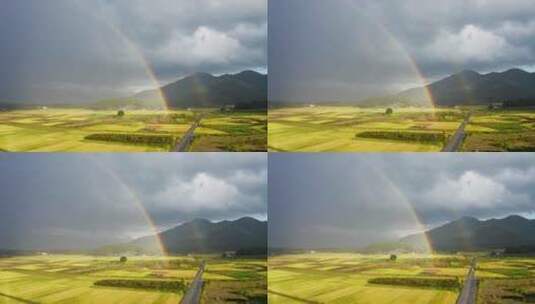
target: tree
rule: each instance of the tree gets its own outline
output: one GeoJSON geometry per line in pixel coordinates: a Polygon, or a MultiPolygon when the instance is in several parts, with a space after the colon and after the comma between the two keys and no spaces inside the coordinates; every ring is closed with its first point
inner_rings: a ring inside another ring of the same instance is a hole
{"type": "Polygon", "coordinates": [[[121,264],[122,263],[126,263],[127,261],[127,257],[126,256],[122,256],[120,259],[121,264]]]}
{"type": "Polygon", "coordinates": [[[395,254],[391,254],[390,256],[390,260],[392,261],[396,261],[397,260],[397,256],[395,254]]]}
{"type": "Polygon", "coordinates": [[[392,115],[393,113],[393,109],[391,108],[387,108],[385,112],[385,115],[392,115]]]}
{"type": "Polygon", "coordinates": [[[120,110],[117,112],[117,116],[120,117],[126,116],[125,115],[125,111],[124,110],[120,110]]]}

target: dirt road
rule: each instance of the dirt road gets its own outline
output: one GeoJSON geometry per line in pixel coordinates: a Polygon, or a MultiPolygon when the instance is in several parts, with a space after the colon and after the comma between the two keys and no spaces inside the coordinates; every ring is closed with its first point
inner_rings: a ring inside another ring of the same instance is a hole
{"type": "Polygon", "coordinates": [[[195,129],[199,126],[201,121],[203,117],[201,114],[194,122],[188,130],[177,143],[175,147],[174,152],[187,152],[187,150],[191,144],[193,142],[195,129]]]}
{"type": "Polygon", "coordinates": [[[469,112],[450,140],[444,147],[441,152],[455,152],[459,151],[461,145],[466,135],[465,130],[466,125],[470,122],[469,121],[471,115],[469,112]]]}
{"type": "Polygon", "coordinates": [[[203,261],[199,267],[199,269],[196,275],[190,285],[190,287],[182,299],[180,303],[181,304],[196,304],[200,303],[200,300],[202,292],[203,283],[202,276],[204,272],[205,268],[205,262],[203,261]]]}
{"type": "Polygon", "coordinates": [[[457,304],[476,304],[477,282],[475,274],[475,261],[474,261],[465,280],[465,282],[462,290],[457,301],[457,304]]]}

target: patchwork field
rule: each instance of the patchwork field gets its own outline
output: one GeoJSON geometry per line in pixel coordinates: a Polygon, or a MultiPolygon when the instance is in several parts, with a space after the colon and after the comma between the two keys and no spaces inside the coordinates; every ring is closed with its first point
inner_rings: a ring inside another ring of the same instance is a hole
{"type": "Polygon", "coordinates": [[[255,303],[266,303],[266,259],[222,259],[214,256],[192,257],[132,257],[125,263],[119,262],[119,257],[98,257],[86,256],[54,255],[52,256],[26,256],[7,258],[0,258],[0,303],[171,303],[175,304],[179,302],[195,274],[202,259],[206,261],[206,269],[203,276],[205,283],[202,295],[202,303],[221,303],[241,301],[257,301],[255,303]]]}
{"type": "MultiPolygon", "coordinates": [[[[390,255],[365,255],[346,253],[315,253],[274,256],[269,258],[269,303],[395,303],[422,304],[455,303],[462,287],[469,268],[471,258],[460,255],[436,255],[406,254],[398,255],[395,261],[390,260],[390,255]]],[[[531,303],[534,294],[535,270],[535,258],[494,258],[478,257],[476,276],[479,281],[478,304],[505,303],[531,303]]]]}
{"type": "Polygon", "coordinates": [[[189,147],[188,151],[266,151],[267,125],[265,112],[255,111],[233,111],[221,113],[217,110],[163,111],[136,110],[126,111],[124,116],[120,116],[117,111],[98,111],[79,109],[36,109],[0,112],[0,151],[18,152],[23,151],[48,152],[152,152],[172,151],[199,116],[202,116],[201,127],[195,130],[193,144],[189,147]]]}
{"type": "Polygon", "coordinates": [[[386,152],[407,151],[423,152],[440,151],[448,139],[457,129],[463,120],[465,113],[457,109],[403,108],[394,108],[392,114],[386,114],[386,108],[363,108],[344,106],[321,106],[316,107],[284,108],[269,110],[269,127],[268,146],[270,151],[322,152],[327,151],[382,151],[386,152]]]}
{"type": "Polygon", "coordinates": [[[207,151],[257,152],[267,151],[267,113],[256,111],[254,112],[232,112],[231,116],[227,113],[213,112],[205,115],[195,133],[195,137],[190,149],[190,151],[202,152],[207,151]]]}
{"type": "Polygon", "coordinates": [[[393,108],[392,114],[386,114],[386,107],[363,108],[344,106],[318,106],[316,107],[304,107],[272,109],[269,113],[269,124],[268,147],[270,151],[321,152],[333,151],[344,152],[352,151],[371,152],[435,152],[440,151],[459,127],[467,113],[471,117],[465,129],[466,137],[461,146],[460,151],[535,151],[535,109],[504,109],[490,110],[486,107],[440,108],[393,108]]]}
{"type": "Polygon", "coordinates": [[[509,257],[499,259],[479,258],[476,274],[479,280],[478,296],[477,303],[483,304],[514,303],[533,303],[535,300],[535,258],[509,257]]]}
{"type": "Polygon", "coordinates": [[[290,255],[273,257],[269,259],[269,303],[372,303],[376,304],[387,303],[407,303],[414,304],[455,303],[460,288],[442,287],[439,282],[433,280],[453,281],[456,287],[468,272],[468,259],[446,256],[404,255],[398,257],[397,261],[390,261],[388,255],[368,255],[333,253],[290,255]],[[400,278],[405,280],[414,279],[424,279],[437,287],[423,286],[412,286],[410,281],[406,286],[400,285],[371,283],[377,278],[400,278]]]}
{"type": "Polygon", "coordinates": [[[491,151],[502,152],[509,151],[513,152],[518,151],[535,151],[535,110],[496,110],[490,111],[486,109],[479,108],[472,111],[470,122],[466,127],[467,135],[462,147],[462,151],[491,151]]]}

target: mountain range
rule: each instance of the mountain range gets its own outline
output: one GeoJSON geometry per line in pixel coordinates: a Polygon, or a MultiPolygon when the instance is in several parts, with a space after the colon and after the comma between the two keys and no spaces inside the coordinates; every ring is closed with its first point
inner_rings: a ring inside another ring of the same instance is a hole
{"type": "Polygon", "coordinates": [[[165,98],[169,107],[174,108],[201,107],[220,107],[226,105],[234,105],[244,108],[267,108],[267,75],[261,74],[254,71],[245,71],[235,74],[225,74],[217,77],[207,73],[196,73],[164,86],[157,90],[150,90],[141,92],[124,100],[127,101],[150,102],[158,99],[161,92],[165,98]]]}
{"type": "Polygon", "coordinates": [[[531,100],[535,99],[535,73],[530,73],[520,69],[515,68],[502,72],[495,72],[484,74],[469,70],[465,70],[422,87],[415,88],[403,91],[397,94],[382,97],[370,98],[361,102],[365,105],[387,105],[391,104],[410,105],[428,105],[428,91],[433,97],[436,106],[475,105],[485,105],[496,102],[517,101],[524,101],[534,103],[531,100]]]}
{"type": "Polygon", "coordinates": [[[4,92],[0,95],[0,109],[30,108],[43,105],[61,107],[87,107],[97,109],[142,108],[155,108],[162,107],[161,98],[163,94],[169,108],[187,108],[220,107],[227,105],[232,105],[244,109],[267,109],[267,75],[248,70],[235,74],[227,74],[216,76],[206,73],[197,73],[190,75],[157,89],[144,91],[128,97],[118,97],[109,94],[110,98],[101,98],[112,92],[88,92],[82,95],[77,91],[66,88],[56,89],[41,89],[31,94],[21,89],[19,94],[4,92]],[[93,98],[97,98],[96,103],[93,98]]]}
{"type": "Polygon", "coordinates": [[[427,238],[432,248],[437,251],[446,251],[450,252],[461,251],[468,251],[487,250],[509,248],[535,248],[535,220],[530,220],[517,215],[512,215],[505,218],[499,219],[479,220],[472,217],[464,217],[428,231],[422,234],[411,235],[400,240],[402,243],[415,244],[420,242],[423,237],[427,238]]]}
{"type": "Polygon", "coordinates": [[[245,217],[237,220],[231,221],[212,222],[205,219],[198,219],[184,223],[175,227],[157,234],[136,239],[128,243],[106,246],[97,249],[95,253],[102,254],[120,254],[125,252],[148,253],[153,253],[158,251],[158,238],[168,253],[184,254],[189,253],[213,253],[229,251],[235,251],[247,253],[266,254],[267,246],[267,222],[258,220],[250,217],[245,217]]]}

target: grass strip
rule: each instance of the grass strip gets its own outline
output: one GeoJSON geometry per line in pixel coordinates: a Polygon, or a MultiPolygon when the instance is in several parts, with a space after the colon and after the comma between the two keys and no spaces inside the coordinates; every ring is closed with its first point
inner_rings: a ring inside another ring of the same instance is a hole
{"type": "Polygon", "coordinates": [[[136,289],[153,290],[168,292],[182,293],[186,291],[187,287],[184,281],[172,281],[150,280],[133,280],[111,279],[101,280],[94,282],[94,286],[105,287],[128,288],[136,289]]]}
{"type": "Polygon", "coordinates": [[[458,278],[418,278],[396,277],[380,277],[376,278],[368,279],[368,283],[373,284],[389,285],[393,285],[415,287],[421,287],[441,289],[458,289],[461,287],[458,278]]]}

